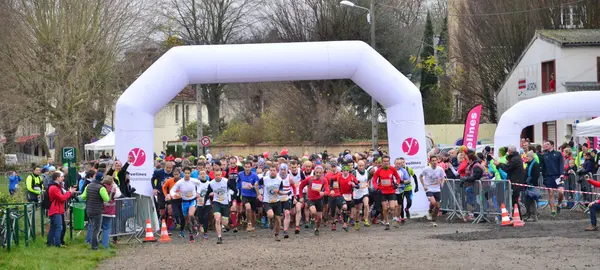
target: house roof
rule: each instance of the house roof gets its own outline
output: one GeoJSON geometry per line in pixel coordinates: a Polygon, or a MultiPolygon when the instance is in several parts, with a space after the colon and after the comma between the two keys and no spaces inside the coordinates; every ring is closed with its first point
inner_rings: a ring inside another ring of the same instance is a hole
{"type": "Polygon", "coordinates": [[[558,30],[537,30],[535,35],[549,42],[553,42],[562,47],[577,46],[600,46],[600,29],[562,29],[558,30]]]}
{"type": "Polygon", "coordinates": [[[564,85],[567,90],[567,91],[571,92],[580,91],[600,91],[600,83],[596,82],[565,82],[564,85]]]}

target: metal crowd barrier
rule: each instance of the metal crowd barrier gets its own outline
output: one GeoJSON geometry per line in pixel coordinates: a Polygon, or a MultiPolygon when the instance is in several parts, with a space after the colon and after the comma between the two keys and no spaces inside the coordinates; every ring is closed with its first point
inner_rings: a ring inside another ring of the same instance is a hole
{"type": "MultiPolygon", "coordinates": [[[[21,236],[25,242],[25,246],[28,247],[30,242],[31,241],[36,239],[36,219],[35,215],[37,206],[36,203],[10,203],[8,204],[1,204],[0,215],[0,248],[6,248],[9,252],[13,244],[18,246],[20,243],[21,236]],[[20,228],[22,222],[23,228],[20,228]]],[[[42,226],[41,230],[43,233],[43,218],[42,216],[41,226],[42,226]]]]}
{"type": "Polygon", "coordinates": [[[462,188],[460,179],[447,179],[442,187],[441,194],[441,208],[440,210],[447,213],[447,220],[452,220],[456,218],[466,220],[470,212],[474,215],[473,225],[482,221],[491,222],[498,222],[501,211],[500,207],[503,203],[508,211],[512,213],[512,189],[510,181],[502,180],[480,180],[473,182],[471,186],[463,185],[462,188]]]}
{"type": "Polygon", "coordinates": [[[136,198],[119,198],[115,199],[116,207],[116,215],[112,223],[112,225],[110,237],[119,236],[130,236],[127,242],[131,241],[133,239],[140,241],[136,236],[138,233],[144,229],[143,224],[138,224],[136,219],[137,211],[137,202],[136,198]]]}

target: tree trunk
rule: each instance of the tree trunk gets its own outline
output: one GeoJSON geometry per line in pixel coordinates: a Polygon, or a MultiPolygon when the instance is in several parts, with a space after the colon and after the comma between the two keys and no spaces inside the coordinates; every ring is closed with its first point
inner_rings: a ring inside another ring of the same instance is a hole
{"type": "Polygon", "coordinates": [[[6,143],[4,145],[4,152],[8,154],[15,154],[16,152],[16,142],[15,144],[16,132],[17,128],[15,127],[16,128],[6,129],[4,131],[4,135],[6,139],[6,143]]]}
{"type": "Polygon", "coordinates": [[[207,107],[209,124],[210,125],[212,138],[215,138],[220,135],[220,128],[219,124],[220,116],[220,109],[219,104],[214,104],[206,103],[207,107]]]}

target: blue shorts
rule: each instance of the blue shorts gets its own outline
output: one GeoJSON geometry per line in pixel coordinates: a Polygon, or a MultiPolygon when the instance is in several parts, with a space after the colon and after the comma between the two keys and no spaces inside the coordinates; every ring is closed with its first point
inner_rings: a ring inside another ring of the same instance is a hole
{"type": "Polygon", "coordinates": [[[182,201],[182,209],[184,217],[187,217],[189,214],[189,208],[191,207],[195,207],[197,206],[197,202],[194,198],[194,200],[186,201],[182,201]]]}
{"type": "Polygon", "coordinates": [[[555,188],[563,187],[563,184],[558,185],[555,180],[561,176],[551,176],[549,177],[545,177],[543,178],[543,182],[544,186],[549,187],[547,188],[552,188],[557,189],[555,188]]]}

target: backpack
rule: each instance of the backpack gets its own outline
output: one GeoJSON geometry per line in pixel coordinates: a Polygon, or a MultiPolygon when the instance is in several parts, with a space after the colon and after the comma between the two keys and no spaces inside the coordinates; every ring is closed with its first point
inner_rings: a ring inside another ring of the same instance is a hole
{"type": "Polygon", "coordinates": [[[48,191],[51,185],[49,185],[47,189],[41,191],[40,195],[41,197],[41,205],[42,209],[47,210],[50,208],[51,204],[51,202],[49,198],[49,194],[48,191]]]}

